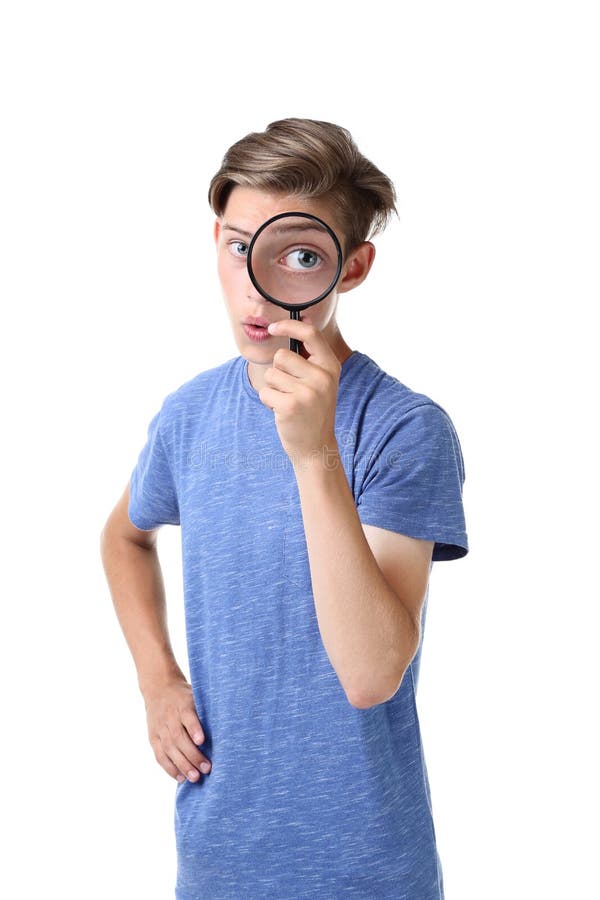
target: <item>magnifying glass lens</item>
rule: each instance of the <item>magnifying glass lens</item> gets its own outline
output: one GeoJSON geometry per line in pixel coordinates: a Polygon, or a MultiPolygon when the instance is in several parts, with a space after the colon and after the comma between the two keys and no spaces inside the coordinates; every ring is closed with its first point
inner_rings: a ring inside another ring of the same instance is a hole
{"type": "Polygon", "coordinates": [[[334,285],[338,271],[338,249],[330,233],[317,222],[306,217],[290,215],[272,222],[257,235],[252,252],[252,270],[257,281],[267,294],[285,304],[304,306],[321,295],[334,285]]]}

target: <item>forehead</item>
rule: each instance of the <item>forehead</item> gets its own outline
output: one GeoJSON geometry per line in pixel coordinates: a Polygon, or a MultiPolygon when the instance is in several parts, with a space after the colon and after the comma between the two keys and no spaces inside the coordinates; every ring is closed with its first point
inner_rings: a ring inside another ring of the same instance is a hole
{"type": "Polygon", "coordinates": [[[330,201],[322,199],[300,199],[289,194],[236,185],[229,195],[223,215],[223,224],[251,235],[268,219],[280,213],[294,211],[310,213],[322,219],[341,237],[339,226],[333,205],[330,201]]]}

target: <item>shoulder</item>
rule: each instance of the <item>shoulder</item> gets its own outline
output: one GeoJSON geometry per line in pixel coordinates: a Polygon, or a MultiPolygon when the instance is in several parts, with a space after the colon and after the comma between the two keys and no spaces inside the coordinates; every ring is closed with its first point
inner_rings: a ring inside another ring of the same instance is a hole
{"type": "Polygon", "coordinates": [[[414,390],[395,376],[382,369],[375,361],[365,354],[360,353],[348,374],[344,392],[346,402],[360,411],[362,428],[371,438],[384,440],[392,433],[401,432],[406,436],[427,438],[437,433],[457,437],[454,425],[446,409],[427,394],[414,390]]]}
{"type": "Polygon", "coordinates": [[[161,427],[167,428],[187,414],[204,406],[207,402],[212,401],[218,403],[221,396],[230,391],[235,381],[239,376],[239,368],[243,357],[236,356],[217,366],[204,370],[181,384],[164,397],[159,414],[161,427]]]}

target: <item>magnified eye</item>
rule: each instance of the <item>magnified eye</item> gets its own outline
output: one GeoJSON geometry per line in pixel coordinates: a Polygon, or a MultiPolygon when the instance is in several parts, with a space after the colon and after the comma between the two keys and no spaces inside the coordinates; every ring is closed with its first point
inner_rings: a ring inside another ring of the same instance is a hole
{"type": "Polygon", "coordinates": [[[317,253],[305,248],[297,248],[283,257],[287,260],[287,264],[290,268],[298,270],[315,268],[321,258],[317,253]]]}

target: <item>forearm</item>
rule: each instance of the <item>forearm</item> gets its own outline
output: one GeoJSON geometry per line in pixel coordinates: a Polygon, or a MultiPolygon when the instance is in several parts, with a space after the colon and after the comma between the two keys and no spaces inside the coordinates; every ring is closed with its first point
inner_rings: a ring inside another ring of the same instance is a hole
{"type": "Polygon", "coordinates": [[[349,700],[358,706],[371,704],[393,695],[400,682],[406,662],[412,658],[418,639],[412,619],[383,576],[366,538],[337,449],[337,444],[332,442],[325,466],[323,457],[294,465],[299,493],[308,552],[316,614],[324,646],[349,700]]]}
{"type": "Polygon", "coordinates": [[[144,694],[157,684],[173,677],[185,677],[175,659],[168,635],[164,582],[156,548],[146,548],[110,532],[101,536],[101,556],[117,617],[135,663],[140,691],[144,694]]]}

